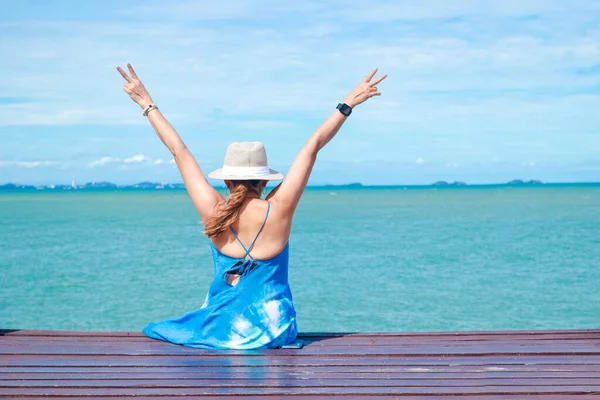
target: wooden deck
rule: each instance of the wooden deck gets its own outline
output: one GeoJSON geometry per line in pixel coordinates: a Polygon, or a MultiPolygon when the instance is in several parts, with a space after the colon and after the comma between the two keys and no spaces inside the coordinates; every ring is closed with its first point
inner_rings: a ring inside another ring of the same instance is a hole
{"type": "Polygon", "coordinates": [[[307,344],[301,349],[279,349],[259,351],[213,351],[192,349],[151,340],[139,333],[115,332],[0,331],[0,398],[101,397],[107,399],[134,396],[139,398],[192,396],[217,398],[227,396],[273,398],[277,397],[323,399],[336,396],[370,398],[428,399],[460,396],[464,399],[503,398],[570,399],[598,399],[600,395],[600,330],[572,330],[568,331],[539,331],[428,333],[306,333],[299,336],[307,344]]]}

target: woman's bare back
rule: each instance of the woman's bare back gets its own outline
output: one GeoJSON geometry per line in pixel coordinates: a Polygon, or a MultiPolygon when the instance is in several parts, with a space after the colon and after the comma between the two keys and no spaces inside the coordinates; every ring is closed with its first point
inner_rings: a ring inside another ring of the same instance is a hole
{"type": "MultiPolygon", "coordinates": [[[[256,198],[250,198],[245,200],[240,210],[239,218],[232,226],[240,241],[248,248],[256,237],[255,243],[249,251],[253,258],[259,260],[268,260],[280,254],[288,242],[291,226],[290,221],[279,213],[276,202],[271,202],[270,207],[268,201],[256,198]]],[[[227,230],[222,234],[212,239],[213,246],[222,253],[229,257],[236,258],[243,258],[246,252],[237,240],[231,230],[227,230]]],[[[231,275],[227,281],[231,284],[236,284],[240,275],[231,275]]]]}

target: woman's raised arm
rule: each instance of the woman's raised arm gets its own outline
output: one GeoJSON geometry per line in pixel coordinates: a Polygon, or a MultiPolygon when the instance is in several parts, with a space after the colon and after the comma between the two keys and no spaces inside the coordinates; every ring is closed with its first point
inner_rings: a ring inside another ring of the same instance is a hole
{"type": "MultiPolygon", "coordinates": [[[[216,205],[223,200],[222,196],[209,184],[197,162],[178,134],[158,109],[154,109],[146,114],[157,135],[167,147],[173,156],[179,169],[186,188],[203,221],[212,216],[216,205]]],[[[127,64],[131,76],[118,66],[117,69],[126,81],[124,91],[144,110],[153,103],[152,99],[130,64],[127,64]]]]}
{"type": "MultiPolygon", "coordinates": [[[[290,168],[281,184],[269,194],[268,199],[278,203],[283,210],[291,217],[307,184],[318,153],[336,134],[347,118],[346,116],[336,109],[317,129],[312,135],[300,151],[290,168]]],[[[343,102],[354,109],[358,105],[364,102],[369,98],[380,95],[376,85],[386,78],[386,73],[373,81],[371,81],[377,72],[376,68],[347,96],[343,102]]]]}

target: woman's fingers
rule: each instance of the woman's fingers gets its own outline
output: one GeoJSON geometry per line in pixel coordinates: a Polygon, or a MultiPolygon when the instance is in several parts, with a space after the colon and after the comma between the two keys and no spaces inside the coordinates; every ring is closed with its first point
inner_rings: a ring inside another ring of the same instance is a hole
{"type": "Polygon", "coordinates": [[[385,74],[383,75],[374,81],[375,82],[370,83],[371,86],[375,86],[376,85],[382,81],[387,77],[387,74],[385,74]]]}
{"type": "Polygon", "coordinates": [[[126,81],[131,83],[132,81],[132,80],[125,72],[120,66],[118,66],[116,67],[119,72],[126,81]]]}
{"type": "Polygon", "coordinates": [[[139,79],[133,68],[129,62],[127,65],[132,78],[135,79],[139,79]]]}
{"type": "Polygon", "coordinates": [[[378,69],[379,68],[375,68],[367,77],[365,80],[365,82],[370,82],[370,81],[376,73],[378,69]]]}
{"type": "Polygon", "coordinates": [[[133,68],[129,62],[127,65],[131,77],[119,66],[117,66],[117,69],[124,79],[129,83],[133,83],[133,80],[139,80],[139,79],[133,68]]]}

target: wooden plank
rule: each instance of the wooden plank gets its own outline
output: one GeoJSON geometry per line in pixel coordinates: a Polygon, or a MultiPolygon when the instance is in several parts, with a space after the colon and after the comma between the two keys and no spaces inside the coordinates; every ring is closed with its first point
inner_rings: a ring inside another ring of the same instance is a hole
{"type": "Polygon", "coordinates": [[[50,388],[58,387],[65,388],[73,387],[98,388],[104,387],[111,388],[216,388],[250,387],[257,388],[263,387],[268,388],[297,388],[306,387],[335,388],[342,387],[346,388],[373,387],[418,387],[423,388],[454,387],[458,388],[469,387],[486,387],[490,386],[507,387],[517,386],[522,387],[531,386],[537,388],[551,388],[557,386],[577,386],[583,389],[588,387],[600,388],[600,382],[595,378],[561,378],[559,383],[555,379],[541,378],[513,378],[477,379],[473,378],[455,379],[370,379],[351,379],[347,378],[327,379],[314,375],[308,379],[287,375],[282,375],[277,379],[237,379],[232,377],[223,379],[108,379],[99,380],[93,379],[73,379],[64,381],[50,380],[22,380],[0,381],[0,389],[16,387],[25,388],[41,387],[50,388]]]}
{"type": "Polygon", "coordinates": [[[205,356],[222,357],[225,351],[227,355],[264,356],[288,356],[292,355],[297,357],[316,356],[330,356],[343,355],[348,357],[365,355],[394,357],[399,356],[464,356],[475,355],[479,356],[512,355],[526,356],[533,355],[559,355],[563,354],[577,356],[600,355],[600,348],[596,342],[566,344],[559,342],[551,342],[535,345],[528,345],[516,342],[503,344],[499,346],[478,344],[458,345],[450,345],[440,344],[428,346],[424,345],[414,346],[400,344],[392,346],[372,346],[368,345],[356,346],[307,346],[301,349],[238,350],[214,350],[198,349],[161,343],[119,344],[88,343],[84,345],[77,343],[68,343],[50,346],[46,343],[22,344],[0,344],[0,356],[9,355],[53,355],[148,356],[154,355],[163,356],[205,356]]]}
{"type": "Polygon", "coordinates": [[[141,367],[135,366],[131,367],[123,366],[71,367],[60,365],[40,367],[0,367],[0,374],[17,373],[43,373],[47,374],[62,373],[114,373],[123,374],[146,373],[169,374],[200,373],[223,374],[248,374],[254,372],[261,374],[272,373],[367,373],[371,374],[388,373],[408,374],[423,373],[442,373],[465,374],[501,372],[511,373],[515,372],[532,373],[600,373],[599,365],[557,364],[521,364],[519,365],[494,365],[470,366],[458,365],[384,366],[364,365],[360,366],[346,365],[330,366],[322,365],[310,365],[306,366],[298,365],[291,367],[287,365],[247,366],[211,366],[165,367],[149,366],[141,367]]]}
{"type": "Polygon", "coordinates": [[[521,379],[557,379],[568,378],[597,379],[600,383],[600,371],[591,372],[579,371],[575,372],[569,371],[489,371],[481,370],[469,372],[368,372],[361,371],[357,372],[346,371],[332,372],[325,372],[318,370],[303,371],[289,370],[272,371],[269,369],[263,372],[249,371],[231,372],[227,371],[185,372],[177,371],[155,372],[145,372],[129,371],[125,373],[121,372],[28,372],[9,372],[0,374],[0,386],[4,385],[1,381],[25,380],[29,381],[38,380],[80,380],[84,379],[101,380],[163,379],[193,380],[200,379],[223,379],[258,380],[280,379],[284,376],[296,379],[350,379],[410,379],[414,380],[427,379],[496,379],[500,378],[521,379]]]}
{"type": "MultiPolygon", "coordinates": [[[[458,331],[446,332],[442,331],[438,332],[304,332],[298,335],[298,338],[307,337],[339,337],[341,336],[376,337],[388,336],[393,337],[414,337],[419,338],[440,337],[444,336],[453,337],[479,337],[502,336],[511,337],[517,335],[522,335],[539,337],[544,336],[554,336],[559,335],[570,336],[582,334],[591,334],[600,335],[600,329],[574,329],[572,330],[525,330],[503,331],[458,331]]],[[[139,337],[148,338],[141,332],[111,331],[71,331],[49,330],[0,330],[0,335],[11,336],[50,336],[71,337],[75,336],[100,337],[139,337]]]]}
{"type": "MultiPolygon", "coordinates": [[[[423,337],[415,336],[375,335],[358,335],[354,334],[345,336],[336,335],[326,336],[317,336],[299,335],[297,339],[314,344],[355,344],[381,344],[402,342],[409,343],[434,343],[438,341],[459,342],[470,342],[474,341],[485,342],[508,341],[529,341],[580,340],[585,339],[600,340],[600,333],[546,334],[515,334],[502,335],[471,335],[427,336],[423,337]]],[[[145,342],[154,340],[142,335],[118,336],[86,335],[82,336],[70,335],[36,335],[22,334],[18,333],[0,336],[0,342],[5,341],[66,341],[85,342],[89,341],[112,342],[145,342]]]]}
{"type": "MultiPolygon", "coordinates": [[[[600,338],[594,339],[578,340],[528,341],[509,340],[484,342],[478,341],[440,341],[430,342],[424,341],[417,343],[405,342],[398,340],[385,343],[347,343],[340,341],[332,343],[327,341],[310,343],[305,341],[305,349],[312,348],[320,350],[331,348],[331,350],[342,348],[377,348],[381,347],[387,349],[397,348],[416,349],[447,348],[464,348],[483,349],[485,353],[491,351],[486,349],[498,349],[519,347],[535,349],[537,348],[564,349],[589,347],[593,349],[600,342],[600,338]]],[[[54,346],[67,349],[72,348],[120,348],[127,349],[148,348],[193,352],[203,351],[203,349],[197,349],[153,340],[129,342],[71,341],[4,341],[0,340],[0,349],[49,347],[50,342],[54,346]]],[[[265,351],[274,351],[281,352],[281,349],[269,349],[265,351]]],[[[222,349],[218,353],[223,354],[222,349]]]]}
{"type": "MultiPolygon", "coordinates": [[[[317,351],[332,349],[363,348],[378,348],[390,350],[395,347],[411,349],[426,348],[432,349],[437,347],[444,348],[448,347],[478,349],[476,348],[491,349],[501,351],[505,349],[517,346],[525,348],[538,349],[548,348],[567,351],[584,347],[593,348],[600,342],[600,337],[596,339],[567,339],[545,340],[506,340],[508,339],[483,341],[467,340],[449,340],[443,339],[432,341],[419,341],[390,338],[371,340],[360,338],[349,339],[343,338],[331,338],[315,342],[305,341],[303,350],[310,349],[317,351]]],[[[54,348],[115,348],[132,349],[147,348],[160,349],[164,348],[168,351],[185,352],[198,352],[204,350],[185,347],[151,339],[131,338],[115,338],[101,339],[97,338],[67,339],[35,337],[31,338],[23,337],[12,339],[0,338],[0,352],[12,349],[35,349],[39,347],[54,348]]],[[[270,349],[270,351],[281,352],[282,349],[270,349]]],[[[219,353],[230,352],[230,350],[219,350],[219,353]]]]}
{"type": "MultiPolygon", "coordinates": [[[[332,396],[341,395],[361,395],[365,394],[406,395],[414,394],[425,395],[451,395],[457,393],[457,388],[453,387],[392,387],[373,386],[369,387],[232,387],[219,387],[149,388],[136,388],[134,392],[129,388],[66,388],[62,387],[46,388],[0,388],[0,395],[9,396],[41,395],[48,394],[63,396],[125,396],[162,396],[167,395],[190,396],[213,395],[274,395],[285,396],[289,394],[312,395],[328,395],[332,396]]],[[[519,395],[542,394],[591,394],[600,395],[600,385],[592,386],[567,386],[563,385],[550,387],[520,386],[498,386],[491,385],[476,387],[461,387],[459,393],[486,395],[508,394],[519,395]]]]}
{"type": "MultiPolygon", "coordinates": [[[[598,395],[566,394],[554,395],[552,394],[528,394],[527,400],[598,400],[598,395]]],[[[312,395],[308,396],[300,394],[290,395],[286,394],[284,399],[325,400],[331,400],[331,395],[312,395]]],[[[360,394],[360,400],[390,400],[391,397],[386,395],[376,395],[360,394]]],[[[494,395],[493,400],[522,400],[524,396],[520,395],[503,394],[501,395],[494,395]]],[[[482,395],[467,395],[461,394],[459,400],[490,400],[490,396],[482,395]]],[[[85,398],[96,398],[106,400],[122,400],[124,396],[112,397],[114,396],[88,396],[84,394],[76,397],[85,398]]],[[[406,395],[401,397],[404,400],[432,400],[432,396],[410,395],[406,395]]],[[[458,396],[452,395],[436,395],[433,399],[440,400],[456,400],[458,396]]],[[[42,397],[32,396],[22,396],[30,400],[43,400],[55,397],[50,394],[42,397]]],[[[235,395],[235,400],[256,400],[257,396],[251,396],[235,395]]],[[[137,400],[156,400],[157,396],[142,396],[132,395],[137,400]]],[[[224,396],[218,396],[202,395],[201,398],[207,400],[221,400],[224,396]]],[[[181,396],[170,396],[160,396],[160,400],[180,400],[181,396]]],[[[257,398],[268,398],[278,399],[282,396],[274,395],[264,395],[264,394],[257,398]]],[[[348,398],[347,395],[342,397],[348,398]]]]}
{"type": "Polygon", "coordinates": [[[84,367],[107,366],[129,366],[152,367],[156,366],[179,367],[215,366],[229,367],[250,366],[258,368],[263,368],[273,366],[289,366],[293,368],[304,366],[333,366],[337,365],[350,366],[372,365],[377,366],[420,366],[453,365],[476,366],[490,366],[548,364],[600,365],[600,355],[582,357],[564,356],[530,356],[526,357],[512,356],[474,356],[470,357],[452,356],[391,357],[387,356],[361,356],[350,357],[336,356],[332,357],[314,356],[299,357],[293,355],[282,356],[263,355],[262,357],[234,356],[228,356],[210,357],[194,355],[186,356],[109,356],[93,355],[89,356],[55,355],[9,355],[0,357],[0,367],[21,366],[73,366],[84,367]]]}
{"type": "MultiPolygon", "coordinates": [[[[321,349],[326,348],[366,348],[380,347],[388,349],[395,347],[410,348],[428,348],[443,347],[499,349],[521,346],[527,348],[562,348],[566,350],[570,348],[593,347],[600,342],[600,338],[539,340],[506,339],[486,340],[453,340],[441,339],[416,341],[412,339],[386,338],[377,339],[355,338],[329,338],[314,342],[305,341],[305,348],[321,349]]],[[[182,352],[188,351],[197,352],[203,350],[185,347],[151,339],[133,338],[108,338],[108,340],[96,338],[68,339],[63,338],[25,337],[10,338],[4,337],[0,339],[0,351],[11,349],[44,347],[77,348],[123,348],[127,349],[148,348],[164,349],[182,352]]]]}

